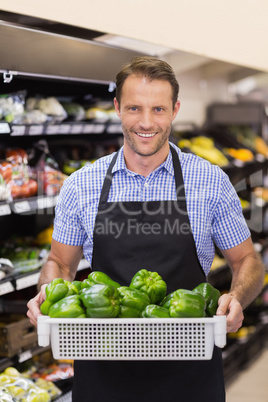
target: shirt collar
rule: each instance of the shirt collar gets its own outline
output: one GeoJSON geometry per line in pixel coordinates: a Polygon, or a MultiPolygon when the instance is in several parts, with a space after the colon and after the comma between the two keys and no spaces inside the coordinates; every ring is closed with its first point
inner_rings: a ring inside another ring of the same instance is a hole
{"type": "MultiPolygon", "coordinates": [[[[123,151],[123,146],[122,146],[119,151],[117,159],[115,164],[112,170],[112,173],[114,173],[121,170],[136,176],[136,173],[134,172],[129,171],[126,166],[123,151]]],[[[164,169],[168,171],[171,175],[174,175],[173,163],[171,151],[169,149],[169,153],[167,158],[155,171],[162,169],[164,169]]]]}

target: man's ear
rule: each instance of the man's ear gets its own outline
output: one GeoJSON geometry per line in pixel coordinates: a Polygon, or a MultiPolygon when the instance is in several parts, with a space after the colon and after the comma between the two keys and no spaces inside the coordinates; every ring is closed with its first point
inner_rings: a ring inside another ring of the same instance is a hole
{"type": "Polygon", "coordinates": [[[119,118],[121,117],[120,113],[120,109],[119,104],[116,98],[114,98],[114,104],[115,110],[119,118]]]}
{"type": "Polygon", "coordinates": [[[180,108],[180,101],[177,101],[174,107],[173,113],[173,117],[172,120],[174,120],[177,115],[180,108]]]}

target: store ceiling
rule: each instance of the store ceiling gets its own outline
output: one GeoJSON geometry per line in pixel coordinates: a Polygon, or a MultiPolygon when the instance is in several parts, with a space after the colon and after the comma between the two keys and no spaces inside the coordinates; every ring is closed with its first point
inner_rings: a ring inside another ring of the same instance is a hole
{"type": "Polygon", "coordinates": [[[0,11],[0,50],[1,54],[0,69],[38,74],[51,75],[95,81],[113,81],[117,72],[123,64],[132,57],[138,54],[147,54],[162,58],[171,64],[177,75],[190,71],[198,70],[203,80],[218,77],[225,78],[230,85],[233,93],[241,98],[246,97],[268,102],[268,74],[252,68],[237,65],[190,53],[172,49],[168,47],[138,40],[68,25],[44,19],[0,11]]]}

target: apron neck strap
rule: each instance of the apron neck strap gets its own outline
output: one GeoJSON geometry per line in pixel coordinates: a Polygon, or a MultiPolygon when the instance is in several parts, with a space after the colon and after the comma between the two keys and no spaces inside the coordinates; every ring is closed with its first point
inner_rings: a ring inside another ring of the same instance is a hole
{"type": "Polygon", "coordinates": [[[185,196],[184,183],[183,179],[181,166],[177,152],[171,145],[170,148],[172,156],[174,173],[176,188],[177,200],[180,201],[185,201],[186,197],[185,196]]]}
{"type": "MultiPolygon", "coordinates": [[[[185,193],[184,189],[182,172],[180,163],[178,155],[175,149],[171,146],[170,147],[170,148],[172,156],[174,172],[175,181],[176,187],[177,199],[180,200],[185,200],[185,193]]],[[[119,151],[117,151],[114,156],[108,168],[103,184],[99,203],[102,204],[107,202],[108,197],[113,177],[112,170],[115,164],[118,157],[119,151]]]]}

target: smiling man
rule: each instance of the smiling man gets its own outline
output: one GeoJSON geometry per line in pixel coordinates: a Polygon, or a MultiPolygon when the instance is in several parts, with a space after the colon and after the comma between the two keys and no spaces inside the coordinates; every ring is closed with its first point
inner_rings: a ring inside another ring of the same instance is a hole
{"type": "MultiPolygon", "coordinates": [[[[232,333],[242,326],[243,310],[260,292],[263,282],[263,265],[252,244],[250,233],[243,216],[239,199],[226,174],[218,167],[194,155],[184,153],[169,141],[172,123],[179,110],[178,92],[179,88],[174,72],[167,63],[152,57],[136,57],[117,74],[115,108],[122,122],[124,145],[118,152],[100,159],[92,165],[84,167],[71,175],[64,183],[57,203],[52,245],[48,261],[42,269],[39,282],[40,293],[28,303],[28,315],[34,325],[40,312],[40,304],[45,300],[45,286],[56,277],[74,280],[78,264],[83,254],[91,264],[93,270],[101,270],[123,286],[128,286],[133,276],[142,268],[159,273],[167,284],[168,293],[180,288],[191,289],[206,281],[214,256],[214,243],[221,249],[233,273],[230,291],[220,297],[217,315],[227,315],[227,330],[232,333]]],[[[174,401],[205,402],[225,402],[225,394],[221,350],[215,347],[212,359],[207,361],[74,361],[74,374],[73,402],[162,402],[167,399],[174,401]]]]}

